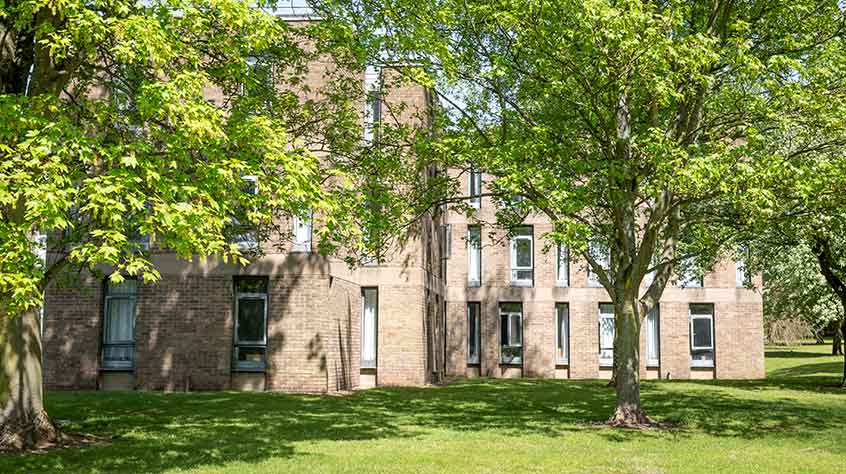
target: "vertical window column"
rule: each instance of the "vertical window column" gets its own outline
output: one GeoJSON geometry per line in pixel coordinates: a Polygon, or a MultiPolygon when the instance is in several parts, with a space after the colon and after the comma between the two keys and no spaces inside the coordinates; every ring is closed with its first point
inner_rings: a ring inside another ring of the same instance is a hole
{"type": "Polygon", "coordinates": [[[362,288],[361,342],[361,368],[374,369],[377,367],[378,316],[378,288],[362,288]]]}
{"type": "Polygon", "coordinates": [[[478,225],[472,225],[468,227],[468,240],[467,244],[468,252],[468,286],[473,287],[477,287],[481,285],[481,227],[478,225]]]}
{"type": "Polygon", "coordinates": [[[132,369],[134,365],[135,333],[135,320],[137,284],[136,279],[127,279],[117,284],[108,281],[106,288],[102,354],[102,367],[108,369],[132,369]]]}
{"type": "Polygon", "coordinates": [[[266,367],[267,331],[267,297],[268,279],[261,277],[237,277],[235,281],[236,294],[235,301],[235,335],[233,356],[234,360],[233,367],[235,371],[263,371],[266,367]]]}
{"type": "Polygon", "coordinates": [[[467,341],[468,345],[467,356],[467,364],[480,364],[480,303],[476,302],[467,303],[467,341]]]}

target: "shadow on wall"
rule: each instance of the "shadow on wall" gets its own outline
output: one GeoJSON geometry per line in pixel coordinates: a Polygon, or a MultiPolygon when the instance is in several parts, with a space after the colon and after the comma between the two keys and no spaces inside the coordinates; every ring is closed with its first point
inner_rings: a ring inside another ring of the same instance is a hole
{"type": "MultiPolygon", "coordinates": [[[[159,282],[139,285],[136,302],[135,357],[135,386],[140,389],[176,391],[193,390],[217,390],[230,388],[234,323],[234,275],[270,276],[268,292],[268,374],[296,365],[299,375],[287,378],[294,388],[267,383],[269,388],[292,390],[301,385],[312,391],[332,390],[333,385],[350,388],[350,353],[340,357],[330,351],[352,350],[351,340],[334,340],[348,333],[353,317],[351,301],[347,301],[341,314],[333,314],[329,301],[330,281],[325,257],[314,254],[291,254],[285,258],[261,260],[245,267],[206,261],[201,272],[165,273],[159,282]],[[339,375],[344,381],[329,384],[337,369],[328,367],[328,357],[345,360],[339,375]]],[[[83,275],[60,288],[51,288],[45,314],[45,381],[50,388],[96,388],[103,326],[102,282],[83,275]]]]}

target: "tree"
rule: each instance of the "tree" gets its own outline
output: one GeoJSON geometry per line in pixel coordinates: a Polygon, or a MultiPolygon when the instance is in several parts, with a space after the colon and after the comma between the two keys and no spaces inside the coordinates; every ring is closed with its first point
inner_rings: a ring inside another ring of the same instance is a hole
{"type": "MultiPolygon", "coordinates": [[[[823,342],[822,335],[825,330],[839,325],[843,312],[839,299],[820,272],[818,261],[810,246],[798,239],[792,239],[789,244],[785,242],[775,248],[767,248],[767,242],[756,241],[755,251],[762,256],[750,259],[750,264],[756,265],[762,272],[766,284],[763,289],[764,297],[764,314],[765,326],[771,328],[779,326],[809,328],[818,342],[823,342]]],[[[832,345],[833,354],[842,355],[840,338],[836,336],[832,345]]],[[[809,334],[798,334],[806,338],[809,334]]],[[[839,333],[839,326],[835,332],[839,333]]]]}
{"type": "MultiPolygon", "coordinates": [[[[313,211],[320,224],[314,227],[319,250],[325,254],[337,252],[353,264],[359,254],[372,253],[379,243],[361,237],[376,219],[364,200],[391,202],[388,190],[366,195],[362,188],[409,156],[395,151],[392,163],[362,142],[359,107],[364,94],[361,82],[349,74],[363,70],[362,57],[344,43],[345,28],[316,22],[293,25],[266,12],[274,3],[237,0],[72,1],[60,3],[37,1],[0,4],[0,199],[0,446],[24,447],[56,440],[58,433],[42,404],[41,349],[38,312],[43,292],[61,276],[74,271],[96,272],[105,266],[114,283],[131,274],[152,282],[159,278],[147,248],[164,249],[187,258],[197,254],[245,263],[252,254],[234,242],[248,234],[259,242],[284,242],[291,234],[281,220],[313,211]],[[313,64],[321,65],[325,86],[311,88],[303,81],[313,64]],[[46,260],[38,258],[38,236],[46,236],[46,260]]],[[[382,140],[413,133],[409,127],[397,127],[382,140]]]]}
{"type": "MultiPolygon", "coordinates": [[[[610,424],[628,426],[651,424],[641,404],[638,337],[644,316],[657,304],[668,281],[687,266],[706,269],[719,255],[735,251],[737,226],[747,220],[746,209],[762,207],[772,197],[761,178],[778,172],[782,155],[774,155],[772,144],[784,138],[780,131],[827,121],[831,130],[843,127],[837,111],[844,94],[842,74],[844,13],[837,1],[737,1],[549,0],[495,1],[337,0],[323,7],[327,19],[356,25],[356,34],[373,56],[393,65],[417,64],[420,68],[406,73],[435,90],[446,111],[428,151],[447,167],[481,170],[494,177],[487,191],[501,203],[498,222],[509,229],[531,212],[546,214],[556,227],[546,238],[567,244],[597,276],[615,305],[614,343],[617,403],[610,424]],[[642,285],[648,274],[654,274],[649,285],[642,285]]],[[[803,153],[797,142],[787,153],[803,153]]]]}

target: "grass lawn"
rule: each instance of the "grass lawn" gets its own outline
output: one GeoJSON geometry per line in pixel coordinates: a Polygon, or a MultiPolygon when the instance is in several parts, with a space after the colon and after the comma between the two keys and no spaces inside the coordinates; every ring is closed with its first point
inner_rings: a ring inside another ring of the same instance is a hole
{"type": "Polygon", "coordinates": [[[113,437],[111,444],[25,455],[0,455],[0,473],[26,472],[41,473],[67,472],[316,473],[430,473],[439,472],[482,473],[825,473],[842,472],[846,437],[846,390],[832,387],[839,381],[842,358],[829,356],[830,346],[806,346],[793,351],[770,350],[767,354],[768,379],[761,381],[684,382],[678,381],[645,382],[643,397],[649,413],[655,418],[683,421],[683,427],[667,431],[630,431],[596,427],[589,423],[609,417],[613,404],[613,391],[599,381],[465,380],[446,387],[422,389],[376,389],[342,397],[241,393],[207,393],[185,394],[91,392],[49,393],[46,400],[50,414],[68,424],[67,429],[113,437]]]}

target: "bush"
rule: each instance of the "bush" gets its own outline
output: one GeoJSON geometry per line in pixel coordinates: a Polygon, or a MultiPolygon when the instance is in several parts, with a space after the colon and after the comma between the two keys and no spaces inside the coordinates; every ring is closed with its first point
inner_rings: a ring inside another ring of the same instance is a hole
{"type": "Polygon", "coordinates": [[[795,347],[800,345],[803,340],[813,337],[814,333],[812,326],[805,320],[798,318],[791,318],[787,319],[778,319],[773,321],[769,321],[765,326],[765,339],[768,344],[789,347],[795,347]]]}

